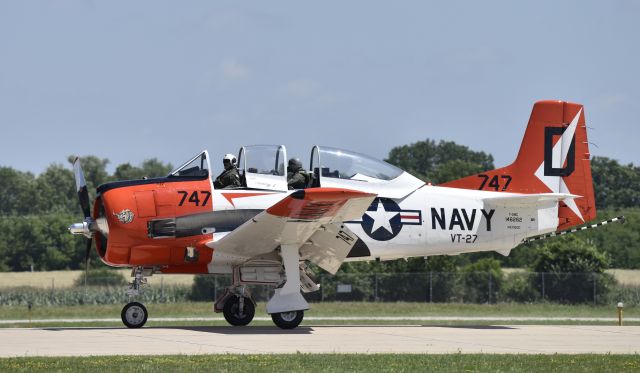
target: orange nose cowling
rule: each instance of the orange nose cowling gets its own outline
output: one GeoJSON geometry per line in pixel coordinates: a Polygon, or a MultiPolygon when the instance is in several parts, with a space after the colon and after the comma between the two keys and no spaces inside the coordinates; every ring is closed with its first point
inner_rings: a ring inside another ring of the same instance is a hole
{"type": "Polygon", "coordinates": [[[148,226],[153,220],[170,218],[213,210],[208,200],[206,206],[187,203],[182,198],[185,192],[195,191],[202,194],[210,193],[210,185],[207,179],[194,181],[153,183],[105,188],[97,200],[94,209],[94,218],[101,217],[106,219],[109,230],[108,237],[95,235],[98,254],[105,263],[112,266],[133,266],[160,267],[162,271],[187,272],[207,272],[207,264],[211,261],[212,251],[203,244],[212,238],[212,234],[175,238],[156,239],[149,237],[148,226]],[[197,261],[185,261],[185,253],[186,247],[195,247],[199,253],[197,261]]]}

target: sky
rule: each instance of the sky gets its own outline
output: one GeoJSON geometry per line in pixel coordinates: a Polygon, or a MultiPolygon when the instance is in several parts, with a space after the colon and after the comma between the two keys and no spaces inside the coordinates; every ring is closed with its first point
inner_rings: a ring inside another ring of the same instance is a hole
{"type": "Polygon", "coordinates": [[[111,160],[109,169],[126,162],[136,164],[153,157],[178,165],[203,149],[208,149],[217,168],[224,153],[237,153],[242,144],[285,144],[289,156],[298,156],[307,164],[311,147],[316,144],[348,149],[383,159],[393,147],[427,139],[448,140],[493,154],[496,166],[506,165],[515,158],[534,102],[545,98],[584,103],[592,154],[640,164],[638,105],[640,94],[640,1],[393,1],[334,1],[312,2],[288,1],[178,1],[0,0],[0,165],[38,174],[52,163],[65,163],[69,154],[94,155],[111,160]]]}

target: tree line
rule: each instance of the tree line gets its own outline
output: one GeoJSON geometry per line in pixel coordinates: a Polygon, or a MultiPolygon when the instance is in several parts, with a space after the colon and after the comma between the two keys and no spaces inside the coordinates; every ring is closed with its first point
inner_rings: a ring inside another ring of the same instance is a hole
{"type": "MultiPolygon", "coordinates": [[[[75,156],[70,156],[67,164],[54,163],[39,175],[0,166],[0,271],[80,269],[83,265],[84,242],[66,232],[68,225],[79,220],[81,216],[71,164],[75,156]]],[[[637,188],[640,183],[640,168],[631,164],[625,165],[607,157],[594,157],[591,162],[599,220],[622,214],[628,217],[626,225],[614,225],[578,234],[576,239],[602,253],[610,266],[617,268],[640,268],[640,193],[637,188]]],[[[393,148],[385,160],[429,182],[437,184],[495,168],[494,161],[490,154],[448,141],[427,140],[393,148]]],[[[426,263],[420,258],[403,261],[345,266],[344,270],[398,272],[435,270],[444,272],[469,265],[483,258],[495,260],[505,266],[529,268],[534,263],[540,251],[548,248],[553,239],[530,245],[520,245],[508,258],[494,253],[473,253],[450,257],[432,257],[426,263]]],[[[82,164],[90,193],[95,193],[95,187],[109,181],[163,176],[171,171],[172,165],[154,158],[146,160],[137,166],[126,163],[118,165],[112,174],[107,171],[108,159],[91,156],[82,157],[82,164]]]]}
{"type": "MultiPolygon", "coordinates": [[[[74,176],[71,165],[76,156],[70,156],[66,165],[54,163],[38,176],[8,167],[0,167],[0,271],[10,271],[79,269],[84,267],[84,241],[69,234],[66,228],[73,223],[83,219],[77,195],[74,176]]],[[[111,175],[107,170],[108,159],[91,156],[82,157],[82,165],[92,201],[95,197],[95,187],[109,181],[165,176],[173,169],[172,165],[154,158],[143,161],[139,166],[134,166],[129,163],[119,164],[111,175]]],[[[93,250],[91,255],[95,258],[93,250]]]]}

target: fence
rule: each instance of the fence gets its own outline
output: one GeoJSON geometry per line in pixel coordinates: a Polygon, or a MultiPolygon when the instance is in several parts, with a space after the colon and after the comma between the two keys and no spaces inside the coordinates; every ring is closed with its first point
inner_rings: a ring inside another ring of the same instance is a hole
{"type": "MultiPolygon", "coordinates": [[[[305,298],[311,302],[342,301],[393,302],[401,301],[414,302],[496,303],[503,302],[527,303],[542,302],[602,304],[622,301],[630,305],[640,304],[640,287],[617,285],[615,279],[610,274],[584,273],[546,273],[514,272],[506,274],[499,272],[428,272],[424,273],[402,273],[388,274],[384,273],[362,274],[341,273],[334,276],[325,274],[316,277],[322,286],[319,291],[305,294],[305,298]]],[[[7,283],[0,283],[0,305],[37,304],[67,305],[78,304],[114,304],[126,302],[125,286],[85,286],[79,285],[65,287],[55,286],[55,280],[50,280],[51,286],[35,286],[13,287],[7,283]]],[[[191,301],[212,301],[231,283],[230,276],[214,275],[210,276],[197,276],[192,284],[167,284],[154,276],[155,285],[148,287],[138,299],[145,302],[160,303],[191,301]]],[[[256,301],[267,301],[273,292],[273,288],[265,286],[248,286],[256,301]]]]}

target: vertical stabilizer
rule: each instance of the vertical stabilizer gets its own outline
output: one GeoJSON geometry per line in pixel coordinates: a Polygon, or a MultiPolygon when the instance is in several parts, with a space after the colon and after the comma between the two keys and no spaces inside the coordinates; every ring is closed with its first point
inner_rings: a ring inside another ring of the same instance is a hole
{"type": "Polygon", "coordinates": [[[590,164],[590,158],[583,105],[559,101],[541,101],[534,104],[530,119],[516,160],[509,166],[456,180],[440,185],[446,187],[531,194],[535,193],[565,193],[579,195],[579,198],[569,199],[560,202],[558,216],[559,220],[558,231],[593,220],[596,216],[596,211],[590,164]]]}

